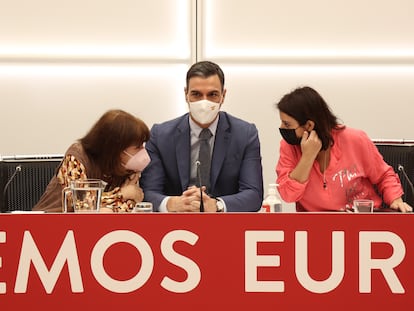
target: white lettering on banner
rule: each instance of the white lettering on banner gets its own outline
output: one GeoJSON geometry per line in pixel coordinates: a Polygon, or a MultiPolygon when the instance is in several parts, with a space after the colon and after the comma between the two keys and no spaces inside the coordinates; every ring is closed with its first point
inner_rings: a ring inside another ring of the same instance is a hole
{"type": "Polygon", "coordinates": [[[284,231],[245,231],[245,292],[284,292],[285,289],[283,281],[259,281],[257,278],[257,267],[280,267],[280,256],[276,255],[257,255],[257,246],[258,242],[284,242],[284,231]]]}
{"type": "Polygon", "coordinates": [[[199,283],[201,279],[201,272],[199,266],[195,262],[184,256],[175,252],[172,245],[177,241],[184,241],[194,246],[198,239],[197,235],[191,232],[183,230],[177,230],[169,233],[163,238],[161,245],[161,251],[164,257],[170,262],[182,268],[186,271],[188,276],[186,281],[180,282],[175,281],[168,277],[164,277],[161,283],[162,287],[172,292],[179,293],[184,293],[193,290],[199,283]]]}
{"type": "Polygon", "coordinates": [[[295,269],[297,278],[299,282],[303,287],[311,292],[318,293],[326,293],[335,289],[342,281],[344,274],[344,262],[345,258],[344,251],[344,231],[336,231],[332,232],[332,268],[331,275],[326,280],[318,281],[311,278],[308,272],[308,233],[305,231],[299,231],[295,233],[295,269]]]}
{"type": "MultiPolygon", "coordinates": [[[[143,286],[151,276],[154,266],[154,257],[151,247],[143,237],[134,232],[126,230],[116,230],[108,233],[99,239],[92,249],[90,261],[91,270],[98,283],[109,291],[117,293],[128,293],[136,290],[143,286]],[[103,263],[104,256],[109,247],[122,242],[130,244],[136,248],[141,256],[141,266],[136,275],[127,280],[116,280],[110,277],[105,270],[103,263]]],[[[80,268],[73,231],[68,231],[49,271],[30,232],[25,230],[22,244],[15,285],[14,293],[27,293],[30,269],[32,262],[47,293],[52,293],[61,272],[67,261],[69,276],[72,292],[84,292],[80,268]]],[[[177,282],[165,276],[161,283],[162,287],[172,292],[181,293],[192,291],[201,281],[201,271],[197,264],[188,258],[175,252],[173,248],[174,242],[183,241],[195,246],[199,236],[189,231],[176,230],[166,234],[161,242],[161,250],[164,257],[170,262],[186,271],[188,276],[184,282],[177,282]]],[[[6,283],[0,283],[0,294],[6,294],[6,283]]],[[[5,232],[0,232],[0,243],[6,243],[5,232]]]]}
{"type": "MultiPolygon", "coordinates": [[[[110,231],[100,238],[96,244],[90,246],[91,255],[90,260],[91,270],[97,282],[109,291],[117,293],[127,293],[137,290],[147,283],[154,269],[154,256],[150,245],[142,236],[132,231],[124,230],[110,231]],[[113,280],[104,268],[103,261],[106,252],[114,243],[130,243],[141,255],[141,265],[136,275],[127,280],[113,280]]],[[[24,231],[15,281],[14,293],[27,293],[31,265],[36,272],[48,295],[52,293],[65,265],[67,266],[72,293],[83,293],[84,289],[75,239],[73,230],[68,230],[51,264],[50,271],[46,265],[30,231],[24,231]]],[[[392,293],[399,294],[405,293],[405,289],[399,279],[395,268],[402,263],[406,255],[406,247],[403,240],[395,233],[387,231],[359,231],[359,246],[351,246],[349,251],[359,258],[359,293],[371,293],[372,271],[377,270],[381,273],[392,293]],[[392,254],[387,258],[371,258],[376,243],[392,247],[392,254]]],[[[313,293],[325,293],[335,290],[343,282],[345,270],[345,231],[332,231],[332,251],[331,255],[332,267],[329,277],[324,280],[315,280],[310,277],[308,266],[308,235],[309,231],[296,231],[294,244],[295,254],[295,275],[300,285],[305,289],[313,293]]],[[[258,267],[281,267],[281,258],[279,254],[258,255],[258,244],[262,242],[272,242],[279,243],[284,242],[285,232],[281,230],[247,230],[245,234],[244,246],[245,250],[245,292],[266,292],[281,293],[285,292],[285,280],[270,280],[262,281],[258,279],[258,267]]],[[[181,241],[193,246],[197,243],[199,236],[190,231],[182,230],[174,230],[165,234],[161,241],[160,246],[161,253],[167,261],[187,272],[187,279],[178,281],[165,275],[160,284],[165,290],[175,293],[185,293],[193,290],[201,283],[201,271],[196,262],[174,250],[174,243],[181,241]]],[[[0,280],[0,294],[6,294],[7,282],[0,280]]],[[[0,246],[6,243],[6,231],[0,231],[0,246]]],[[[0,273],[4,266],[5,258],[0,256],[0,273]]]]}
{"type": "Polygon", "coordinates": [[[404,259],[406,252],[405,244],[399,236],[394,233],[380,231],[382,232],[359,232],[359,291],[362,293],[371,293],[371,270],[376,269],[380,269],[388,285],[393,293],[406,293],[393,268],[399,265],[404,259]],[[371,247],[373,243],[389,243],[393,248],[393,253],[391,257],[387,259],[372,259],[371,254],[371,247]]]}
{"type": "MultiPolygon", "coordinates": [[[[5,294],[6,292],[6,283],[4,282],[0,282],[0,294],[5,294]]],[[[5,243],[6,241],[6,232],[2,231],[0,231],[0,243],[5,243]]],[[[2,267],[2,258],[0,255],[0,270],[2,267]]]]}
{"type": "Polygon", "coordinates": [[[104,235],[96,244],[91,255],[91,269],[97,281],[105,288],[110,291],[117,293],[126,293],[134,291],[144,285],[149,278],[153,270],[154,262],[153,254],[151,248],[144,238],[133,232],[125,230],[117,230],[104,235]],[[125,242],[134,246],[141,253],[141,267],[137,274],[132,278],[128,280],[116,280],[110,277],[106,272],[103,265],[103,258],[107,249],[113,245],[121,242],[125,242]]]}
{"type": "MultiPolygon", "coordinates": [[[[385,231],[379,231],[375,232],[359,232],[359,287],[361,293],[371,293],[371,270],[376,269],[380,270],[393,293],[406,293],[394,270],[404,259],[406,251],[405,245],[401,238],[394,233],[385,231]],[[371,258],[371,248],[373,243],[389,243],[393,248],[393,253],[390,258],[382,259],[375,259],[371,258]]],[[[295,273],[299,282],[303,287],[311,292],[318,293],[326,293],[336,289],[343,280],[345,269],[345,233],[342,231],[332,231],[332,270],[328,279],[320,281],[316,281],[309,276],[308,269],[308,244],[306,231],[297,231],[295,234],[295,273]]],[[[284,292],[284,281],[259,281],[257,278],[257,267],[280,267],[280,255],[257,255],[257,244],[260,242],[284,242],[284,231],[245,231],[245,292],[284,292]]]]}
{"type": "Polygon", "coordinates": [[[71,285],[72,292],[84,292],[75,241],[73,231],[68,231],[49,272],[44,261],[29,231],[25,231],[22,244],[14,292],[17,293],[26,293],[29,276],[30,264],[32,262],[47,293],[50,294],[53,290],[59,276],[64,266],[65,262],[67,262],[71,285]]]}

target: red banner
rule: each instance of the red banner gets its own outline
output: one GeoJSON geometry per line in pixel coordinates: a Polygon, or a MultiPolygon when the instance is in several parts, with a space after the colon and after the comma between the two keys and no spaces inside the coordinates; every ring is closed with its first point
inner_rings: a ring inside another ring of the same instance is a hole
{"type": "Polygon", "coordinates": [[[311,309],[360,310],[410,310],[414,305],[414,257],[413,214],[241,214],[153,214],[61,214],[0,214],[0,310],[29,310],[37,306],[43,310],[104,310],[128,308],[162,310],[166,308],[180,311],[192,310],[196,307],[210,307],[219,310],[307,310],[311,309]]]}

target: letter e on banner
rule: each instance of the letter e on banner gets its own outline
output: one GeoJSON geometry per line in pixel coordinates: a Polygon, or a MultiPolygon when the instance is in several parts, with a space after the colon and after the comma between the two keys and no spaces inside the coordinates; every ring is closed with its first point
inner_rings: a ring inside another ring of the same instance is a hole
{"type": "Polygon", "coordinates": [[[248,292],[284,292],[284,281],[258,281],[257,268],[260,267],[280,267],[280,255],[257,255],[257,244],[260,242],[284,242],[284,231],[245,231],[245,291],[248,292]]]}
{"type": "MultiPolygon", "coordinates": [[[[0,243],[5,243],[6,241],[6,233],[4,231],[0,231],[0,243]]],[[[6,283],[2,282],[0,282],[0,294],[5,294],[6,292],[6,283]]],[[[2,258],[0,255],[0,270],[2,267],[2,258]]]]}

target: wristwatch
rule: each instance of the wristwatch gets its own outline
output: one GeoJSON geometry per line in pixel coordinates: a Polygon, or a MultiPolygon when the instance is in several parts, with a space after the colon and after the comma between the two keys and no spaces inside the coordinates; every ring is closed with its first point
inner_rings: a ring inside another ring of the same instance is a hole
{"type": "Polygon", "coordinates": [[[216,199],[216,208],[217,208],[216,212],[224,212],[224,205],[220,200],[216,199]]]}

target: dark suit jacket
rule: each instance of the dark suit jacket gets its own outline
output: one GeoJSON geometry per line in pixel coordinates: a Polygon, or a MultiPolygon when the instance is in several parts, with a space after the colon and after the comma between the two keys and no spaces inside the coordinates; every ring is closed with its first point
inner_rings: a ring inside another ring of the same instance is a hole
{"type": "MultiPolygon", "coordinates": [[[[212,157],[211,170],[211,187],[209,195],[213,197],[219,197],[224,200],[228,212],[240,212],[259,211],[263,198],[263,180],[259,138],[256,126],[234,117],[224,112],[220,112],[212,157]]],[[[165,196],[178,196],[188,188],[190,179],[190,165],[191,159],[189,115],[188,113],[180,117],[160,124],[156,124],[152,127],[150,139],[146,144],[146,148],[151,158],[151,163],[142,173],[140,184],[144,191],[144,200],[152,202],[156,212],[165,196]]]]}

